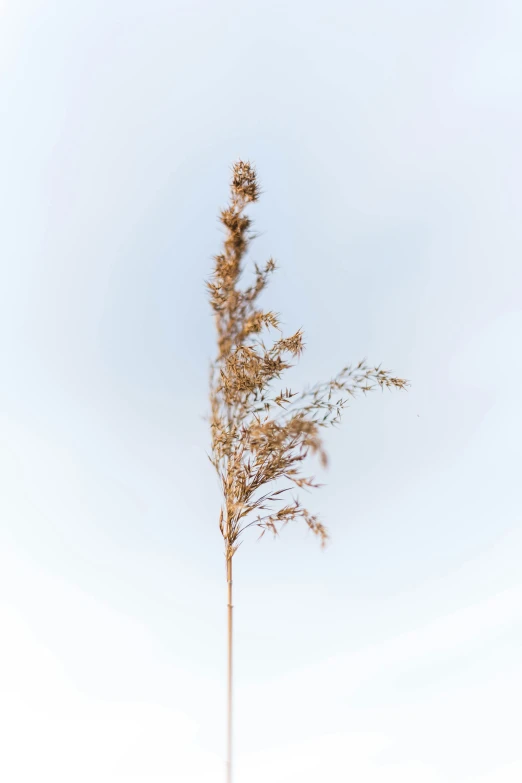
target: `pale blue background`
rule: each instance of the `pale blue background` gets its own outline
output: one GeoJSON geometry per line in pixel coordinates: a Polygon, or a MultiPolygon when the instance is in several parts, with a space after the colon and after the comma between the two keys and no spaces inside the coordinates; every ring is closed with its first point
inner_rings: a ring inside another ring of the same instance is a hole
{"type": "Polygon", "coordinates": [[[275,257],[281,267],[265,296],[266,306],[281,313],[288,333],[303,325],[308,349],[292,378],[297,384],[329,377],[345,364],[367,356],[413,381],[409,393],[377,394],[352,404],[340,429],[327,433],[332,468],[315,474],[328,485],[308,500],[329,527],[333,542],[324,553],[301,527],[287,529],[279,542],[250,536],[236,558],[237,782],[514,783],[522,779],[520,736],[522,684],[521,342],[522,6],[517,0],[354,2],[48,1],[0,2],[1,173],[0,290],[0,601],[3,642],[0,652],[0,776],[10,783],[42,781],[91,783],[222,780],[224,748],[225,590],[217,483],[206,455],[207,364],[214,351],[213,324],[203,285],[222,239],[216,215],[228,198],[229,167],[239,155],[256,162],[264,194],[250,214],[262,236],[252,247],[252,260],[275,257]]]}

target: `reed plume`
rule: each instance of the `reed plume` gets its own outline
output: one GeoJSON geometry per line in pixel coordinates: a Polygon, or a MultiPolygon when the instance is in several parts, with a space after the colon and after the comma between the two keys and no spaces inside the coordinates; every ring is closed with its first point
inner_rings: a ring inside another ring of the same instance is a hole
{"type": "Polygon", "coordinates": [[[254,263],[254,280],[249,286],[239,287],[244,257],[254,236],[245,208],[259,199],[260,191],[256,169],[250,162],[239,160],[232,167],[230,203],[220,213],[220,220],[226,231],[222,252],[215,256],[213,275],[206,284],[217,330],[217,354],[210,371],[210,400],[211,462],[217,472],[223,498],[219,519],[219,528],[223,536],[228,596],[227,783],[232,782],[232,619],[232,562],[244,532],[251,527],[258,527],[261,538],[267,530],[276,536],[287,523],[302,520],[324,547],[329,534],[318,517],[307,510],[295,496],[290,503],[285,496],[290,490],[319,487],[312,476],[302,476],[303,463],[308,455],[317,455],[323,468],[329,462],[322,442],[322,429],[339,424],[343,410],[351,398],[379,387],[406,389],[408,382],[364,361],[345,367],[331,380],[313,385],[298,393],[286,388],[275,392],[274,384],[302,353],[304,346],[302,329],[287,338],[281,333],[279,315],[258,307],[258,299],[277,266],[271,257],[262,268],[254,263]],[[265,344],[261,334],[272,331],[278,334],[270,346],[265,344]],[[287,486],[277,488],[279,480],[286,480],[287,486]]]}

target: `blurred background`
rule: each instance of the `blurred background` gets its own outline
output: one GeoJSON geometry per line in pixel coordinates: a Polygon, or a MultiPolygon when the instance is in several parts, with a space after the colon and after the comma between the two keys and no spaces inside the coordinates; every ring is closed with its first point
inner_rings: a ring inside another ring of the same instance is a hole
{"type": "Polygon", "coordinates": [[[204,283],[224,237],[216,217],[228,199],[230,167],[239,156],[255,162],[264,195],[249,211],[260,234],[248,257],[262,264],[271,254],[280,265],[262,301],[281,315],[287,335],[303,326],[307,348],[298,366],[282,382],[296,387],[333,376],[344,364],[365,358],[412,381],[409,393],[376,393],[351,403],[340,428],[326,433],[331,468],[309,467],[325,487],[301,497],[329,528],[332,542],[324,553],[302,526],[287,527],[278,542],[250,531],[235,560],[236,721],[237,783],[346,783],[514,783],[522,778],[519,736],[522,691],[521,458],[522,225],[520,218],[522,103],[522,5],[514,0],[264,2],[3,0],[0,4],[0,209],[0,613],[0,774],[7,783],[221,781],[224,771],[226,642],[225,577],[217,479],[208,460],[207,377],[216,339],[204,283]]]}

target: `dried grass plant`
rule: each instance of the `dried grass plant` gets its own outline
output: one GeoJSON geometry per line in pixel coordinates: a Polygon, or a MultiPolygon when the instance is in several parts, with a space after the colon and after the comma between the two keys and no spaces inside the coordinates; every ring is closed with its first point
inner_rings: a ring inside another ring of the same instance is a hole
{"type": "Polygon", "coordinates": [[[226,230],[223,251],[214,257],[215,266],[207,287],[217,330],[217,355],[210,368],[210,399],[211,461],[218,475],[223,498],[219,519],[219,526],[224,542],[228,596],[227,783],[232,782],[232,612],[232,563],[245,530],[258,527],[262,537],[267,530],[277,536],[286,523],[302,520],[324,545],[329,535],[321,520],[302,506],[297,496],[277,509],[275,505],[293,488],[304,489],[318,487],[313,478],[301,476],[303,462],[309,454],[318,456],[322,466],[327,467],[327,458],[322,439],[322,429],[340,422],[342,412],[352,397],[379,387],[406,389],[408,382],[364,361],[344,367],[334,378],[296,393],[287,388],[274,392],[273,385],[301,354],[304,348],[303,333],[299,330],[289,337],[282,336],[278,314],[259,308],[257,300],[277,266],[271,257],[261,269],[256,263],[254,281],[247,287],[239,287],[245,255],[253,238],[250,218],[244,214],[246,207],[258,200],[260,192],[256,170],[250,162],[239,160],[233,165],[230,203],[220,214],[220,221],[226,230]],[[261,338],[262,332],[272,330],[279,335],[269,348],[261,338]],[[277,488],[279,480],[286,480],[287,486],[277,488]]]}

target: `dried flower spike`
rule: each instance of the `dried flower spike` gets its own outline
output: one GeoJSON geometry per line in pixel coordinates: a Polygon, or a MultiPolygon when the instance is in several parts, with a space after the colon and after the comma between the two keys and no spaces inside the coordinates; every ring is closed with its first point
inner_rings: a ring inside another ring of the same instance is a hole
{"type": "Polygon", "coordinates": [[[210,397],[211,461],[218,474],[223,496],[219,527],[224,540],[228,591],[228,722],[227,783],[231,783],[232,763],[232,559],[240,544],[242,535],[249,527],[259,527],[262,536],[268,530],[276,536],[287,522],[302,520],[324,545],[328,537],[327,530],[317,517],[302,506],[298,498],[278,509],[274,507],[290,489],[319,487],[312,478],[301,476],[303,462],[309,454],[317,454],[323,467],[328,463],[321,436],[321,428],[338,424],[350,398],[379,387],[405,389],[409,383],[363,361],[346,367],[332,379],[298,393],[287,388],[276,393],[273,385],[301,354],[304,347],[302,329],[285,338],[281,333],[277,313],[262,311],[257,300],[277,266],[271,257],[261,269],[256,264],[254,284],[241,288],[242,264],[253,235],[250,231],[252,221],[243,213],[247,205],[258,200],[260,194],[256,171],[252,163],[239,160],[233,165],[230,203],[219,215],[226,232],[223,251],[214,257],[214,271],[207,287],[217,329],[217,355],[210,372],[210,397]],[[279,336],[269,348],[260,337],[263,330],[279,332],[279,336]],[[287,486],[277,489],[277,481],[287,481],[287,486]]]}

